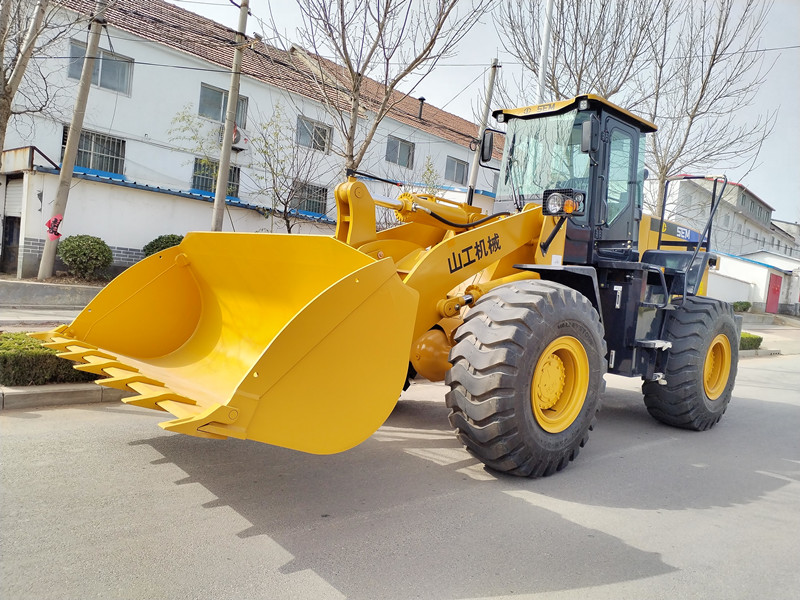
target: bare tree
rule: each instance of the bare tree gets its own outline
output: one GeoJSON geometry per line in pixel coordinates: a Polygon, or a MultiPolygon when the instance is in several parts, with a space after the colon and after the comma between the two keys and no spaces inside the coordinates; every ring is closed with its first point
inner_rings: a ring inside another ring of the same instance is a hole
{"type": "Polygon", "coordinates": [[[42,112],[53,104],[58,88],[37,59],[47,55],[67,33],[73,30],[77,22],[87,17],[66,20],[62,11],[60,18],[56,16],[61,8],[61,3],[39,0],[35,4],[30,0],[3,0],[0,10],[0,67],[3,71],[0,92],[0,149],[4,146],[6,133],[12,116],[17,115],[42,112]]]}
{"type": "Polygon", "coordinates": [[[268,211],[272,224],[276,218],[281,221],[287,233],[292,233],[301,221],[299,210],[309,211],[311,203],[317,203],[323,209],[327,198],[321,197],[322,189],[327,197],[327,187],[310,184],[317,169],[314,150],[300,145],[293,129],[286,127],[287,120],[282,105],[276,104],[269,119],[259,124],[250,139],[252,156],[251,163],[258,194],[267,199],[268,211]]]}
{"type": "MultiPolygon", "coordinates": [[[[754,97],[766,74],[763,53],[759,51],[759,37],[771,2],[762,0],[557,0],[554,12],[552,64],[548,66],[546,84],[555,101],[586,93],[598,93],[658,124],[660,130],[649,138],[646,165],[662,187],[668,176],[687,171],[705,171],[711,168],[732,169],[755,163],[762,143],[775,125],[775,113],[750,110],[754,97]]],[[[538,6],[521,0],[507,0],[495,25],[508,36],[507,50],[519,59],[526,70],[538,75],[539,25],[542,17],[538,6]]],[[[647,207],[656,214],[660,213],[661,193],[650,194],[647,207]]]]}
{"type": "MultiPolygon", "coordinates": [[[[250,147],[245,159],[238,159],[232,168],[246,168],[252,177],[250,191],[264,206],[263,215],[270,220],[270,231],[274,230],[276,220],[280,222],[287,233],[293,233],[303,219],[299,210],[309,211],[309,190],[319,192],[326,186],[310,186],[319,167],[313,149],[302,146],[297,141],[294,129],[286,127],[287,117],[282,104],[276,104],[270,117],[265,120],[260,114],[257,123],[250,128],[246,143],[250,147]]],[[[180,144],[183,150],[193,156],[191,160],[200,171],[217,181],[218,174],[218,160],[222,129],[218,123],[212,122],[198,115],[195,107],[187,105],[173,117],[168,133],[172,141],[180,144]]],[[[317,198],[319,208],[324,204],[325,198],[317,198]]],[[[228,196],[237,193],[229,187],[228,196]]],[[[246,172],[240,171],[241,177],[246,177],[246,172]]],[[[240,189],[244,186],[240,179],[240,189]]]]}
{"type": "MultiPolygon", "coordinates": [[[[168,133],[170,140],[181,145],[182,150],[193,156],[188,162],[195,163],[195,169],[201,170],[201,174],[208,178],[213,179],[214,183],[208,191],[213,192],[218,175],[218,160],[222,139],[222,128],[219,123],[213,122],[198,115],[195,108],[187,103],[172,119],[168,133]]],[[[227,195],[236,194],[235,190],[228,188],[227,195]]],[[[232,165],[232,169],[239,165],[232,165]]]]}
{"type": "MultiPolygon", "coordinates": [[[[451,55],[459,41],[494,5],[497,0],[434,0],[422,2],[415,0],[297,0],[303,19],[303,28],[298,30],[300,47],[292,46],[291,53],[298,68],[307,72],[314,95],[321,100],[342,142],[332,149],[343,157],[345,170],[358,168],[383,118],[408,95],[396,90],[400,83],[413,77],[419,82],[429,74],[440,60],[451,55]]],[[[273,25],[274,35],[287,47],[291,45],[273,25]]]]}
{"type": "MultiPolygon", "coordinates": [[[[550,49],[550,64],[545,72],[546,97],[556,100],[572,97],[587,90],[609,99],[619,95],[631,96],[618,102],[629,105],[637,99],[626,84],[644,68],[643,54],[651,24],[652,3],[648,0],[556,0],[553,10],[550,49]]],[[[541,37],[545,16],[544,3],[515,0],[505,0],[495,19],[505,49],[533,75],[532,81],[538,79],[540,71],[541,37]]],[[[529,85],[518,82],[516,93],[519,97],[535,98],[529,85]]],[[[505,94],[515,93],[506,86],[505,94]]]]}
{"type": "MultiPolygon", "coordinates": [[[[651,36],[648,46],[651,68],[636,84],[652,86],[652,92],[639,110],[646,117],[660,126],[648,149],[648,166],[657,177],[660,189],[668,176],[692,170],[702,172],[712,168],[736,169],[748,165],[753,166],[764,140],[772,132],[777,112],[751,111],[755,96],[767,73],[758,41],[771,3],[754,0],[706,0],[702,1],[661,0],[660,6],[666,21],[674,23],[674,31],[651,36]]],[[[661,198],[657,198],[651,209],[659,215],[661,198]]]]}

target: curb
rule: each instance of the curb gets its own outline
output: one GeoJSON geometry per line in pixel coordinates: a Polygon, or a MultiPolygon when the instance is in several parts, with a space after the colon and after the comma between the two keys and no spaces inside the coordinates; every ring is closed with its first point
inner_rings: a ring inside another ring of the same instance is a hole
{"type": "Polygon", "coordinates": [[[760,357],[777,356],[782,355],[781,350],[775,350],[764,348],[758,348],[760,349],[746,350],[739,350],[738,358],[747,358],[760,357]]]}
{"type": "Polygon", "coordinates": [[[30,320],[0,319],[0,328],[6,327],[23,328],[46,328],[40,330],[49,330],[66,323],[63,321],[58,321],[52,320],[46,321],[30,320]]]}
{"type": "Polygon", "coordinates": [[[18,409],[33,409],[51,406],[56,406],[118,402],[123,398],[134,394],[111,388],[107,388],[93,383],[64,383],[36,386],[0,386],[0,407],[3,411],[18,409]]]}

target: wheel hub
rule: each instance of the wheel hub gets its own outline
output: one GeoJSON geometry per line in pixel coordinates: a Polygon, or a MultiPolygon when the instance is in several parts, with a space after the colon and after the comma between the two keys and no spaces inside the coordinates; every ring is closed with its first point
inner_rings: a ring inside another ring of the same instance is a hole
{"type": "Polygon", "coordinates": [[[723,334],[719,334],[712,341],[706,354],[703,369],[703,385],[706,396],[711,400],[716,400],[721,397],[727,385],[732,364],[732,354],[729,338],[723,334]]]}
{"type": "Polygon", "coordinates": [[[537,389],[537,399],[539,407],[544,410],[553,408],[563,392],[565,380],[565,369],[563,361],[555,354],[550,354],[541,366],[541,376],[539,379],[537,389]]]}
{"type": "Polygon", "coordinates": [[[542,352],[534,369],[531,388],[531,406],[535,420],[542,429],[549,433],[559,433],[569,428],[578,417],[582,410],[588,389],[590,373],[588,357],[585,348],[577,338],[570,336],[562,336],[552,341],[542,352]]]}

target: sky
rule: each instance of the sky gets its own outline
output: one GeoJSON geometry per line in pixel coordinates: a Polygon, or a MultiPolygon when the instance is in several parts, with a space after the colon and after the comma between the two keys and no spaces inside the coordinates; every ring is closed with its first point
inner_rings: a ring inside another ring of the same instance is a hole
{"type": "MultiPolygon", "coordinates": [[[[750,172],[720,169],[732,181],[742,184],[774,209],[773,219],[794,222],[800,222],[800,99],[800,0],[773,0],[773,5],[767,19],[759,47],[773,49],[766,52],[767,62],[775,61],[757,95],[752,111],[778,111],[775,129],[763,145],[756,167],[750,172]]],[[[492,58],[497,57],[501,63],[500,77],[510,77],[518,68],[511,57],[504,52],[494,26],[489,17],[462,40],[454,56],[440,63],[432,74],[410,92],[415,97],[424,96],[428,103],[470,120],[476,120],[481,95],[485,89],[492,58]]],[[[297,40],[296,30],[303,25],[294,0],[250,0],[251,16],[248,20],[247,34],[263,33],[265,24],[272,17],[278,26],[290,39],[297,40]]],[[[183,8],[207,17],[234,29],[237,25],[239,9],[228,0],[167,0],[183,8]]],[[[747,120],[748,114],[743,110],[742,118],[747,120]]],[[[533,96],[529,104],[536,103],[533,96]]]]}

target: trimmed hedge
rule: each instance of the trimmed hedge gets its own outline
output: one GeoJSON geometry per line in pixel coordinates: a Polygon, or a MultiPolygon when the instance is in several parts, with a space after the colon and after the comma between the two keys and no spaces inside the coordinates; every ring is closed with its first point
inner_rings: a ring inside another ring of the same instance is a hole
{"type": "Polygon", "coordinates": [[[752,350],[759,349],[763,340],[763,337],[745,332],[741,332],[741,336],[739,350],[752,350]]]}
{"type": "Polygon", "coordinates": [[[146,257],[174,246],[180,244],[183,239],[183,235],[173,234],[165,234],[154,239],[143,247],[143,252],[146,257]]]}
{"type": "Polygon", "coordinates": [[[738,301],[733,303],[733,310],[736,312],[747,312],[752,306],[750,302],[746,301],[738,301]]]}
{"type": "Polygon", "coordinates": [[[99,377],[95,375],[73,369],[74,362],[58,358],[54,350],[41,346],[41,342],[29,337],[23,333],[0,333],[0,385],[15,386],[42,385],[52,383],[69,383],[93,381],[99,377]]]}
{"type": "Polygon", "coordinates": [[[76,235],[67,237],[60,241],[57,248],[58,257],[67,265],[70,273],[80,278],[89,280],[101,277],[104,273],[113,263],[113,255],[109,246],[100,238],[88,235],[76,235]]]}

